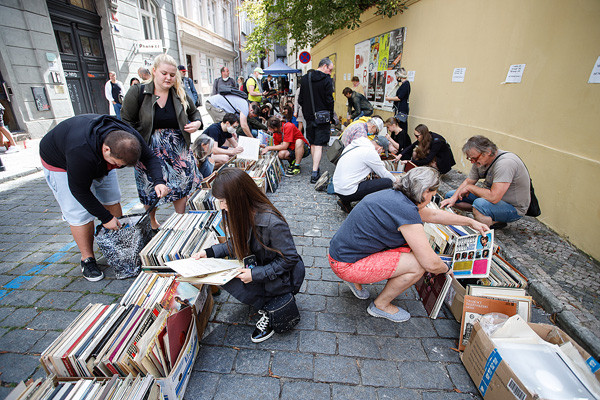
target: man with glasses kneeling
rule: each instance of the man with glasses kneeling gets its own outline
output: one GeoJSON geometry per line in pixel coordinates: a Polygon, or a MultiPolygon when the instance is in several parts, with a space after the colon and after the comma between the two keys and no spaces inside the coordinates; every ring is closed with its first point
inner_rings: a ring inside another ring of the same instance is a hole
{"type": "Polygon", "coordinates": [[[531,200],[530,191],[530,177],[527,169],[523,162],[516,154],[501,150],[490,140],[483,136],[473,136],[465,144],[462,149],[466,157],[473,165],[468,177],[461,184],[457,190],[448,192],[441,206],[452,206],[465,211],[472,211],[475,219],[487,225],[492,229],[500,229],[506,227],[508,222],[512,222],[521,218],[526,214],[531,200]],[[484,179],[484,187],[479,187],[475,185],[480,179],[484,179]]]}

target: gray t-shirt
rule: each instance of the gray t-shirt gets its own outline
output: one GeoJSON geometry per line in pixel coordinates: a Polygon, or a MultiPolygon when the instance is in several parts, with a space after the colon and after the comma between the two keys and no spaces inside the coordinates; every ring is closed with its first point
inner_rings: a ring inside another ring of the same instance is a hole
{"type": "MultiPolygon", "coordinates": [[[[510,182],[510,186],[504,195],[502,200],[514,206],[518,214],[522,216],[526,214],[530,201],[530,178],[526,167],[518,156],[509,152],[498,150],[498,158],[489,169],[483,185],[489,190],[493,183],[503,183],[510,182]]],[[[480,168],[473,165],[468,177],[469,179],[476,180],[482,179],[485,175],[486,167],[480,168]]]]}
{"type": "Polygon", "coordinates": [[[227,95],[225,96],[217,94],[206,99],[212,106],[223,109],[226,113],[235,113],[242,114],[247,116],[249,112],[249,105],[248,101],[240,97],[233,95],[227,95]]]}

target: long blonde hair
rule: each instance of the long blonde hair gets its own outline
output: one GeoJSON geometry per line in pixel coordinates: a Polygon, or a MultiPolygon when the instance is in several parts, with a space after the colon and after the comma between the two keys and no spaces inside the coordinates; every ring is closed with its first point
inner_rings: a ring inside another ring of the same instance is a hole
{"type": "MultiPolygon", "coordinates": [[[[177,63],[173,57],[167,54],[161,54],[156,57],[153,64],[153,73],[155,72],[161,64],[168,64],[174,66],[176,70],[176,79],[173,86],[175,90],[177,95],[181,102],[185,110],[187,110],[189,104],[188,104],[186,92],[185,87],[183,86],[181,74],[177,67],[177,63]]],[[[151,74],[150,82],[154,80],[154,73],[151,74]]]]}

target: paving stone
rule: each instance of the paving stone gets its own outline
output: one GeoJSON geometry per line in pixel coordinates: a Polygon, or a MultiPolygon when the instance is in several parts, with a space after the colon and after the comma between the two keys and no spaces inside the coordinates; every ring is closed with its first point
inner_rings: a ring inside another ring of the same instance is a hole
{"type": "MultiPolygon", "coordinates": [[[[0,273],[4,274],[9,272],[15,268],[20,264],[16,262],[0,262],[0,273]]],[[[4,251],[5,250],[0,250],[0,251],[4,251]]]]}
{"type": "MultiPolygon", "coordinates": [[[[242,325],[229,325],[227,330],[227,334],[224,340],[224,345],[242,348],[257,348],[257,344],[250,341],[250,339],[253,332],[256,326],[242,325]]],[[[273,338],[269,339],[270,340],[274,339],[273,338]]]]}
{"type": "Polygon", "coordinates": [[[68,310],[79,298],[83,297],[81,293],[73,292],[50,292],[41,298],[35,305],[38,307],[53,309],[68,310]]]}
{"type": "Polygon", "coordinates": [[[232,369],[234,360],[238,352],[236,349],[228,348],[202,346],[200,350],[193,369],[196,371],[200,371],[222,373],[229,373],[232,369]]]}
{"type": "Polygon", "coordinates": [[[355,384],[359,384],[360,379],[356,360],[352,358],[346,357],[322,355],[317,355],[315,358],[314,376],[316,381],[321,382],[331,382],[355,384]]]}
{"type": "Polygon", "coordinates": [[[17,308],[1,322],[0,321],[0,326],[9,327],[20,327],[25,326],[38,315],[39,311],[34,308],[17,308]]]}
{"type": "Polygon", "coordinates": [[[309,354],[281,352],[275,352],[273,357],[272,368],[272,373],[277,376],[289,378],[306,379],[313,379],[313,370],[314,356],[309,354]]]}
{"type": "MultiPolygon", "coordinates": [[[[0,307],[0,322],[5,319],[8,316],[12,314],[15,310],[15,308],[13,307],[0,307]]],[[[2,324],[0,323],[0,327],[2,324]]]]}
{"type": "MultiPolygon", "coordinates": [[[[14,251],[9,251],[0,255],[0,262],[21,262],[22,259],[26,257],[30,254],[30,252],[14,251]]],[[[17,243],[20,240],[16,239],[15,239],[17,243]]]]}
{"type": "Polygon", "coordinates": [[[316,326],[316,313],[314,312],[304,311],[305,310],[301,311],[300,310],[301,319],[300,321],[295,327],[296,330],[314,330],[316,326]]]}
{"type": "Polygon", "coordinates": [[[46,294],[46,292],[30,290],[11,290],[7,295],[0,299],[0,305],[24,306],[28,306],[32,305],[41,297],[46,294]]]}
{"type": "Polygon", "coordinates": [[[318,399],[329,399],[331,396],[331,390],[328,384],[297,381],[285,381],[283,385],[282,393],[280,399],[283,400],[295,400],[318,399]]]}
{"type": "Polygon", "coordinates": [[[62,289],[71,283],[71,279],[69,278],[58,276],[50,276],[45,279],[36,285],[35,288],[37,290],[51,291],[58,290],[62,289]]]}
{"type": "Polygon", "coordinates": [[[33,329],[44,330],[62,330],[66,328],[79,314],[79,312],[59,311],[55,311],[52,310],[48,311],[44,311],[34,318],[35,319],[27,326],[33,329]]]}
{"type": "Polygon", "coordinates": [[[110,281],[110,282],[103,290],[104,293],[118,294],[121,295],[125,294],[131,286],[133,282],[133,279],[115,280],[110,281]]]}
{"type": "Polygon", "coordinates": [[[274,334],[271,338],[266,341],[257,344],[257,347],[261,349],[283,350],[286,351],[297,351],[298,349],[299,336],[300,332],[294,329],[285,333],[279,334],[274,334]]]}
{"type": "MultiPolygon", "coordinates": [[[[337,313],[354,315],[361,318],[361,321],[366,318],[362,318],[367,315],[366,309],[371,300],[362,300],[357,298],[353,295],[349,296],[341,295],[337,297],[327,297],[327,311],[333,313],[337,313]]],[[[345,283],[343,286],[345,287],[345,283]]]]}
{"type": "Polygon", "coordinates": [[[34,346],[36,342],[44,336],[45,332],[25,329],[16,329],[7,333],[0,338],[0,351],[19,353],[25,353],[34,346]]]}
{"type": "Polygon", "coordinates": [[[269,367],[271,356],[271,352],[269,351],[246,349],[241,349],[237,355],[234,368],[237,373],[265,376],[269,374],[269,367]]]}
{"type": "Polygon", "coordinates": [[[377,391],[379,400],[421,400],[422,398],[421,394],[415,390],[402,388],[378,388],[377,391]]]}
{"type": "Polygon", "coordinates": [[[320,330],[334,332],[341,332],[354,333],[356,329],[357,322],[355,317],[349,315],[341,314],[322,313],[317,315],[317,329],[320,330]]]}
{"type": "Polygon", "coordinates": [[[442,319],[438,318],[438,319],[432,321],[434,327],[438,335],[441,337],[458,339],[460,335],[460,324],[452,318],[453,319],[442,319]]]}
{"type": "Polygon", "coordinates": [[[215,323],[209,322],[206,327],[202,338],[201,343],[202,344],[222,345],[227,331],[227,325],[225,324],[215,323]]]}
{"type": "Polygon", "coordinates": [[[30,355],[26,355],[14,353],[4,353],[0,355],[0,371],[3,383],[17,383],[23,380],[25,380],[34,373],[39,364],[39,357],[30,355]]]}
{"type": "Polygon", "coordinates": [[[459,364],[450,364],[446,366],[446,367],[452,381],[455,387],[462,392],[474,393],[478,393],[477,385],[475,385],[467,371],[465,369],[463,365],[459,364]]]}
{"type": "Polygon", "coordinates": [[[119,299],[119,296],[108,295],[104,294],[98,294],[95,293],[91,294],[85,295],[78,300],[70,309],[73,310],[82,310],[89,304],[98,304],[96,303],[108,305],[109,304],[118,303],[119,299]]]}
{"type": "Polygon", "coordinates": [[[453,385],[443,365],[436,362],[425,362],[405,361],[398,364],[402,385],[404,387],[422,389],[453,389],[453,385]]]}
{"type": "Polygon", "coordinates": [[[244,375],[231,375],[225,379],[221,379],[218,384],[216,393],[214,397],[216,399],[254,400],[258,398],[262,400],[279,399],[280,385],[278,380],[274,378],[264,377],[259,377],[244,375]]]}
{"type": "Polygon", "coordinates": [[[377,399],[376,389],[374,388],[362,386],[355,386],[335,384],[332,387],[332,399],[337,400],[360,399],[377,399]]]}
{"type": "Polygon", "coordinates": [[[104,289],[111,281],[106,279],[96,282],[92,282],[88,281],[81,276],[81,272],[77,271],[80,277],[74,281],[68,286],[63,290],[67,291],[90,292],[94,293],[98,293],[104,289]]]}
{"type": "Polygon", "coordinates": [[[304,331],[300,333],[300,341],[299,348],[300,352],[326,354],[335,354],[337,347],[337,338],[335,334],[327,332],[313,331],[304,331]]]}
{"type": "Polygon", "coordinates": [[[438,391],[434,392],[422,392],[423,400],[466,400],[479,399],[480,397],[472,394],[466,393],[462,393],[442,391],[438,391]]]}
{"type": "Polygon", "coordinates": [[[400,378],[396,363],[391,361],[371,360],[359,360],[359,366],[363,385],[383,387],[400,387],[400,378]]]}
{"type": "Polygon", "coordinates": [[[411,317],[408,321],[397,324],[397,330],[398,336],[403,337],[435,337],[437,336],[430,319],[421,317],[417,318],[413,318],[411,317]]]}
{"type": "Polygon", "coordinates": [[[363,309],[361,313],[356,315],[362,316],[360,320],[357,324],[357,333],[365,335],[390,336],[397,336],[398,323],[393,322],[385,319],[379,318],[375,318],[367,314],[366,307],[363,303],[363,309]]]}
{"type": "Polygon", "coordinates": [[[9,395],[14,389],[14,387],[4,387],[0,386],[0,398],[7,398],[9,395]]]}
{"type": "Polygon", "coordinates": [[[379,347],[372,336],[354,335],[342,334],[338,334],[339,354],[345,356],[371,358],[379,358],[380,354],[379,347]]]}
{"type": "Polygon", "coordinates": [[[40,354],[49,347],[60,334],[62,332],[54,331],[48,331],[44,333],[43,337],[38,340],[35,344],[29,351],[32,354],[40,354]]]}
{"type": "Polygon", "coordinates": [[[397,338],[385,337],[375,337],[374,340],[380,349],[381,358],[386,360],[407,361],[426,361],[428,360],[420,339],[397,338]]]}
{"type": "Polygon", "coordinates": [[[299,294],[295,296],[298,307],[300,311],[308,310],[306,311],[321,311],[325,310],[326,304],[326,298],[325,296],[310,294],[299,294]]]}
{"type": "Polygon", "coordinates": [[[216,390],[217,386],[222,375],[218,374],[208,373],[196,371],[192,371],[184,396],[184,400],[212,400],[216,390]]]}
{"type": "Polygon", "coordinates": [[[48,265],[44,270],[39,273],[42,275],[48,275],[61,276],[65,275],[78,278],[81,277],[81,272],[80,265],[71,264],[67,263],[54,263],[48,265]]]}
{"type": "Polygon", "coordinates": [[[454,362],[458,363],[460,360],[459,353],[455,350],[451,350],[457,348],[457,342],[452,339],[424,338],[422,342],[424,348],[430,361],[454,362]]]}
{"type": "Polygon", "coordinates": [[[250,306],[243,304],[231,304],[227,303],[221,305],[215,317],[215,321],[219,322],[238,323],[248,323],[248,317],[250,310],[250,306]]]}
{"type": "Polygon", "coordinates": [[[310,281],[308,281],[307,288],[307,294],[312,295],[337,296],[338,296],[338,288],[339,286],[337,282],[310,281]]]}

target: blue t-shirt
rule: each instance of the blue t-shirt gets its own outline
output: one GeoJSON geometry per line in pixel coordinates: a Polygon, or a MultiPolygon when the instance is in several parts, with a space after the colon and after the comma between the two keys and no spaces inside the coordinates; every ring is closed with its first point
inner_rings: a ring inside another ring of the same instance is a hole
{"type": "Polygon", "coordinates": [[[225,142],[233,136],[227,131],[223,132],[221,127],[221,123],[214,123],[205,129],[203,133],[213,138],[217,143],[218,147],[222,147],[225,142]]]}
{"type": "Polygon", "coordinates": [[[417,206],[406,197],[402,192],[391,189],[387,189],[370,194],[363,199],[351,212],[331,240],[329,252],[330,256],[337,261],[349,263],[353,263],[372,254],[399,247],[407,243],[398,228],[403,225],[422,224],[417,206]]]}

